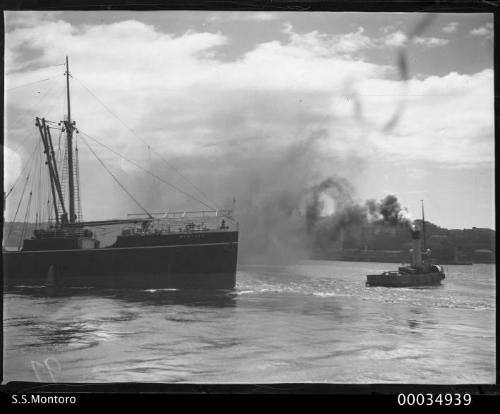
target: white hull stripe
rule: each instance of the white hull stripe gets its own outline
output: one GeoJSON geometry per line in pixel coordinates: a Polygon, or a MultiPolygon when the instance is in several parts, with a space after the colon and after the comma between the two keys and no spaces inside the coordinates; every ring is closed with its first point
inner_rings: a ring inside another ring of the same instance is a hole
{"type": "Polygon", "coordinates": [[[150,249],[163,249],[167,248],[190,247],[212,246],[223,245],[234,245],[239,243],[236,241],[234,242],[215,243],[195,244],[184,244],[164,246],[146,246],[124,247],[110,248],[106,247],[100,248],[78,249],[51,250],[22,251],[6,251],[2,252],[3,255],[7,255],[28,254],[37,253],[60,252],[70,252],[74,253],[79,252],[83,252],[96,251],[100,252],[104,251],[127,250],[150,249]]]}

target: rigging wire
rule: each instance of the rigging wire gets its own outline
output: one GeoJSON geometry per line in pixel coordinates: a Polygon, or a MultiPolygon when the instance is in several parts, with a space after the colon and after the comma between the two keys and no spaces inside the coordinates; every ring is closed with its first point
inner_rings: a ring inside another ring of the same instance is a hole
{"type": "Polygon", "coordinates": [[[62,149],[61,142],[61,138],[63,133],[61,128],[59,131],[57,149],[58,147],[57,152],[55,162],[56,160],[56,165],[58,165],[58,170],[61,171],[62,167],[62,157],[61,153],[62,153],[61,147],[62,149]]]}
{"type": "Polygon", "coordinates": [[[120,182],[116,177],[108,168],[104,163],[98,156],[91,147],[85,138],[83,138],[83,141],[92,153],[108,173],[115,181],[129,196],[147,215],[148,217],[152,219],[153,218],[150,213],[146,210],[120,182]]]}
{"type": "MultiPolygon", "coordinates": [[[[38,110],[48,97],[57,89],[58,84],[54,84],[50,86],[40,98],[40,100],[33,105],[28,111],[23,111],[16,119],[12,124],[14,125],[18,123],[25,115],[31,111],[38,110]]],[[[36,153],[40,146],[41,142],[42,141],[38,140],[33,151],[18,177],[5,196],[3,200],[7,200],[8,196],[12,193],[26,169],[30,166],[30,172],[36,153]]],[[[24,144],[28,138],[32,136],[31,133],[26,135],[24,139],[21,140],[13,152],[17,152],[24,144]]],[[[21,203],[23,199],[26,186],[25,184],[13,221],[15,221],[21,203]]],[[[9,233],[7,237],[10,235],[14,226],[11,226],[9,233]]],[[[45,79],[48,80],[52,80],[56,77],[54,77],[45,79]]],[[[54,103],[48,107],[52,108],[54,105],[54,103]]],[[[29,173],[27,179],[29,179],[29,173]]]]}
{"type": "MultiPolygon", "coordinates": [[[[153,152],[162,159],[165,164],[170,167],[182,178],[186,181],[204,197],[211,205],[201,200],[195,196],[184,191],[133,161],[125,157],[99,141],[95,138],[85,133],[83,134],[98,144],[104,147],[126,161],[152,176],[164,184],[209,208],[213,209],[216,204],[211,202],[209,198],[206,194],[183,175],[176,167],[171,164],[159,153],[154,149],[132,129],[128,126],[90,90],[82,83],[79,79],[75,78],[98,102],[137,138],[147,146],[148,153],[153,152]]],[[[33,152],[23,167],[19,176],[6,195],[5,200],[11,194],[26,170],[30,168],[26,179],[13,220],[15,222],[20,208],[30,179],[31,179],[31,188],[25,218],[26,221],[31,209],[34,181],[32,177],[32,168],[35,161],[35,155],[40,146],[41,141],[39,139],[33,152]]],[[[39,162],[38,189],[41,193],[35,204],[39,205],[37,209],[35,205],[36,215],[36,219],[35,228],[39,223],[40,225],[45,212],[50,223],[51,207],[51,200],[48,187],[40,184],[42,178],[41,169],[42,156],[40,152],[37,159],[39,162]],[[42,200],[45,196],[47,191],[48,196],[46,205],[42,200]]],[[[140,208],[151,218],[151,214],[146,210],[120,182],[116,176],[110,171],[88,143],[86,139],[84,139],[85,144],[107,172],[140,208]]],[[[57,84],[49,87],[46,91],[40,98],[39,102],[32,106],[32,110],[39,106],[57,89],[57,84]]],[[[58,140],[59,144],[58,153],[56,159],[59,158],[59,162],[63,164],[66,157],[65,151],[61,151],[62,147],[60,144],[62,133],[61,127],[58,140]]],[[[37,83],[54,79],[56,77],[51,77],[27,84],[8,89],[8,91],[37,83]]],[[[30,135],[29,135],[17,146],[16,151],[21,147],[30,135]]],[[[24,112],[17,117],[15,124],[27,112],[24,112]]],[[[7,238],[11,234],[13,227],[11,227],[7,238]]],[[[23,226],[23,235],[25,230],[23,226]]]]}
{"type": "MultiPolygon", "coordinates": [[[[210,199],[206,194],[187,178],[173,165],[169,162],[157,151],[153,148],[141,137],[131,128],[116,114],[99,98],[80,80],[74,76],[70,75],[70,76],[78,81],[87,91],[90,94],[112,115],[126,128],[137,138],[141,141],[147,146],[148,150],[153,151],[165,164],[171,168],[182,178],[188,183],[197,191],[208,201],[212,204],[209,208],[213,209],[215,205],[216,210],[218,208],[217,204],[210,200],[210,199]]],[[[202,203],[206,206],[208,204],[202,203]]]]}
{"type": "Polygon", "coordinates": [[[38,142],[35,146],[34,150],[30,156],[26,163],[22,169],[18,177],[5,196],[5,201],[12,192],[22,176],[24,176],[23,174],[27,167],[33,162],[35,154],[36,154],[38,149],[39,149],[41,140],[40,142],[39,140],[38,142]]]}
{"type": "Polygon", "coordinates": [[[50,182],[50,177],[48,173],[48,169],[43,168],[43,151],[39,151],[39,156],[37,161],[39,170],[38,175],[38,184],[34,195],[36,198],[37,204],[36,202],[37,208],[36,213],[38,217],[38,226],[37,228],[41,229],[44,224],[46,224],[46,216],[45,212],[46,208],[45,200],[47,196],[50,196],[49,184],[50,182]]]}
{"type": "Polygon", "coordinates": [[[4,91],[10,91],[25,87],[31,85],[47,81],[55,78],[57,76],[53,76],[51,77],[35,81],[20,85],[10,88],[9,88],[4,91]]]}
{"type": "Polygon", "coordinates": [[[50,196],[51,198],[50,189],[50,183],[49,185],[50,180],[49,173],[47,169],[43,169],[45,178],[42,180],[43,184],[41,193],[42,201],[42,210],[41,212],[43,220],[50,221],[50,196]],[[45,202],[45,197],[47,200],[46,204],[45,202]]]}
{"type": "MultiPolygon", "coordinates": [[[[31,180],[31,183],[29,196],[23,227],[23,232],[22,234],[24,238],[24,230],[26,226],[26,224],[30,217],[29,214],[31,210],[32,196],[34,187],[38,178],[39,165],[36,162],[34,165],[33,172],[33,176],[31,180]]],[[[35,208],[36,210],[36,205],[35,208]]]]}
{"type": "Polygon", "coordinates": [[[98,144],[105,148],[119,157],[124,160],[128,162],[155,178],[164,184],[169,186],[174,189],[186,196],[202,204],[209,209],[213,209],[213,206],[206,203],[192,195],[184,191],[172,184],[163,179],[152,172],[141,166],[141,165],[117,152],[108,146],[100,142],[100,141],[86,133],[79,128],[79,132],[83,135],[91,139],[98,144]]]}
{"type": "Polygon", "coordinates": [[[75,173],[76,183],[77,209],[77,213],[78,221],[83,221],[83,216],[81,204],[81,191],[80,184],[79,161],[78,138],[78,134],[75,134],[75,173]]]}
{"type": "Polygon", "coordinates": [[[28,201],[25,215],[20,239],[19,238],[18,250],[21,250],[22,242],[23,242],[26,230],[29,217],[30,210],[31,208],[32,194],[32,190],[31,188],[28,201]]]}
{"type": "MultiPolygon", "coordinates": [[[[29,107],[27,110],[22,112],[21,114],[17,116],[16,120],[11,125],[17,125],[22,118],[30,113],[37,112],[39,108],[41,109],[42,104],[51,93],[53,91],[57,88],[58,84],[54,84],[40,97],[40,101],[32,106],[30,110],[29,107]]],[[[25,136],[25,137],[19,144],[13,152],[17,152],[28,138],[31,136],[31,133],[25,136]]],[[[48,107],[51,109],[54,103],[48,107]]]]}
{"type": "Polygon", "coordinates": [[[41,155],[39,151],[38,154],[37,162],[38,166],[38,176],[37,174],[38,182],[38,193],[36,199],[36,212],[35,229],[37,229],[39,224],[38,222],[39,216],[39,212],[41,212],[42,201],[42,184],[43,186],[42,177],[42,170],[41,155]]]}
{"type": "Polygon", "coordinates": [[[30,171],[27,176],[26,179],[20,199],[14,216],[13,220],[11,220],[12,224],[7,235],[7,239],[9,238],[14,228],[14,224],[17,217],[18,212],[22,202],[27,185],[29,181],[31,171],[30,171]]]}

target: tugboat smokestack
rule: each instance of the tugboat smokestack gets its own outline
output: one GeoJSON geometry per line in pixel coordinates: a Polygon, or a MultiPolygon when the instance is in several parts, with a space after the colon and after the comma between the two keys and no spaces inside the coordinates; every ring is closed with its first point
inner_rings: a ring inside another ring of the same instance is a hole
{"type": "Polygon", "coordinates": [[[421,234],[420,230],[416,225],[411,229],[412,241],[412,248],[411,255],[412,263],[412,267],[416,268],[420,268],[422,266],[421,245],[421,234]]]}
{"type": "Polygon", "coordinates": [[[431,264],[430,257],[424,260],[422,255],[430,256],[430,251],[428,248],[424,254],[422,251],[422,241],[425,250],[425,223],[422,218],[422,223],[414,224],[410,228],[412,243],[412,249],[410,250],[411,260],[411,265],[405,266],[400,266],[397,271],[388,271],[378,274],[367,275],[367,286],[402,287],[432,285],[439,285],[445,276],[442,266],[435,264],[431,264]]]}

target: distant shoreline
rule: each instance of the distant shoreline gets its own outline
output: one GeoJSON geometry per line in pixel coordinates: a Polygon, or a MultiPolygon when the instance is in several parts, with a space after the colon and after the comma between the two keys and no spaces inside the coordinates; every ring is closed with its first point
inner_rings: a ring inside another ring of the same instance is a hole
{"type": "MultiPolygon", "coordinates": [[[[316,258],[311,260],[335,261],[347,262],[366,263],[383,263],[393,264],[395,263],[402,264],[406,263],[407,265],[409,261],[398,261],[380,260],[374,259],[344,258],[316,258]]],[[[495,262],[475,262],[461,261],[453,262],[443,261],[439,261],[439,265],[457,265],[470,266],[476,264],[491,264],[495,265],[495,262]]]]}

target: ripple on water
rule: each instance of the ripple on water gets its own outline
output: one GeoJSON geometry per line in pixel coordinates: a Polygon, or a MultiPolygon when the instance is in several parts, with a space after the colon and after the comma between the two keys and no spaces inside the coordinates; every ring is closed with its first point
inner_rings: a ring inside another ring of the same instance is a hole
{"type": "Polygon", "coordinates": [[[386,265],[365,263],[313,262],[299,265],[250,267],[239,273],[235,292],[211,294],[187,293],[174,290],[83,290],[53,297],[45,293],[32,291],[5,295],[5,332],[6,342],[4,379],[9,380],[33,380],[33,373],[25,371],[31,360],[42,361],[55,355],[61,367],[59,381],[88,382],[127,381],[170,382],[359,382],[447,382],[488,383],[495,378],[495,293],[494,274],[469,267],[447,278],[441,287],[421,289],[367,288],[364,284],[366,272],[386,265]],[[472,276],[467,274],[471,269],[477,272],[472,276]]]}

